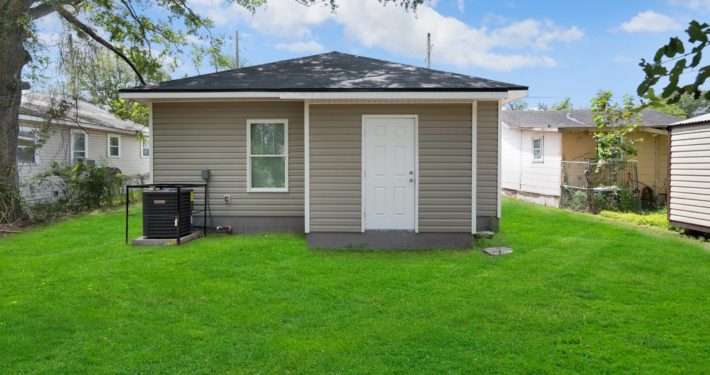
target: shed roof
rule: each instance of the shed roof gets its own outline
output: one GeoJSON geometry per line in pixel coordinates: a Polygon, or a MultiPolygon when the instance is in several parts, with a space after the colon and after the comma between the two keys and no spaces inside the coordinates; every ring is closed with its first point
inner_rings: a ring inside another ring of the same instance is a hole
{"type": "MultiPolygon", "coordinates": [[[[544,111],[513,111],[507,110],[502,112],[502,121],[508,126],[512,128],[537,128],[566,129],[595,128],[592,110],[581,110],[559,111],[550,110],[544,111]]],[[[650,109],[644,109],[641,113],[641,126],[646,127],[664,127],[679,120],[677,117],[669,115],[650,109]]]]}
{"type": "Polygon", "coordinates": [[[66,125],[97,127],[107,130],[114,130],[134,132],[139,131],[143,132],[147,131],[146,127],[140,124],[130,121],[120,119],[109,112],[95,105],[80,100],[76,101],[57,96],[41,93],[26,91],[22,95],[22,101],[19,111],[20,115],[39,117],[43,119],[48,119],[50,110],[56,110],[62,101],[65,99],[68,106],[62,116],[58,120],[62,120],[66,125]]]}
{"type": "Polygon", "coordinates": [[[671,126],[686,125],[693,125],[705,123],[710,123],[710,113],[709,113],[702,115],[683,120],[670,124],[671,126]]]}
{"type": "Polygon", "coordinates": [[[173,80],[122,90],[122,92],[202,92],[225,91],[301,91],[305,92],[328,91],[467,91],[494,91],[527,90],[526,86],[518,85],[460,74],[424,68],[338,52],[332,52],[293,59],[173,80]]]}

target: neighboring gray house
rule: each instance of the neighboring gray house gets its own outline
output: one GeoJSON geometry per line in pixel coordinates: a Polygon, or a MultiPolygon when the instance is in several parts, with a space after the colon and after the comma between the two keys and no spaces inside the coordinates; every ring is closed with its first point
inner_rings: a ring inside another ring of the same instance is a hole
{"type": "Polygon", "coordinates": [[[32,177],[48,170],[50,163],[54,161],[67,165],[72,164],[80,160],[119,168],[124,175],[133,176],[141,175],[148,179],[150,154],[149,142],[140,140],[137,134],[141,132],[147,135],[148,129],[144,126],[128,121],[121,120],[101,108],[82,101],[70,102],[60,119],[49,120],[49,111],[59,109],[62,99],[48,95],[24,91],[19,116],[20,130],[17,149],[18,170],[23,191],[27,199],[34,200],[56,197],[60,192],[43,190],[28,196],[27,184],[32,177]],[[32,147],[38,138],[38,130],[46,127],[50,129],[46,143],[31,153],[32,147]]]}
{"type": "MultiPolygon", "coordinates": [[[[549,206],[558,207],[560,203],[561,187],[563,175],[562,163],[566,161],[583,161],[596,159],[597,153],[597,146],[592,134],[596,130],[591,109],[563,111],[502,111],[503,152],[502,159],[502,186],[505,193],[526,200],[549,206]]],[[[638,178],[642,187],[648,187],[664,201],[666,196],[667,175],[668,135],[665,128],[679,118],[645,108],[641,113],[641,124],[637,130],[631,133],[630,138],[642,140],[638,145],[638,153],[633,157],[637,162],[638,178]]]]}
{"type": "Polygon", "coordinates": [[[670,180],[670,191],[668,216],[671,224],[678,227],[710,233],[710,113],[673,123],[669,128],[670,134],[670,162],[668,173],[670,180]]]}
{"type": "Polygon", "coordinates": [[[526,96],[528,87],[334,52],[176,80],[121,91],[122,97],[151,105],[152,169],[155,183],[201,183],[201,169],[210,168],[209,188],[214,225],[232,225],[237,232],[272,231],[307,232],[309,245],[316,247],[368,246],[382,248],[469,247],[473,232],[497,229],[500,215],[499,115],[502,103],[526,96]]]}

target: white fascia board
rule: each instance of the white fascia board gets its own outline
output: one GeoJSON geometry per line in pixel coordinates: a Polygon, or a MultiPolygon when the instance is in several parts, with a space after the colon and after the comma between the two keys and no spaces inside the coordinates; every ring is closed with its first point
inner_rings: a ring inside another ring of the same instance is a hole
{"type": "Polygon", "coordinates": [[[225,100],[247,100],[251,99],[270,100],[392,100],[494,100],[507,100],[513,94],[515,99],[527,95],[527,91],[506,91],[491,91],[471,92],[449,91],[430,91],[422,92],[418,91],[386,92],[377,91],[367,92],[262,92],[256,91],[250,92],[124,92],[119,94],[120,98],[133,100],[145,104],[154,101],[225,100]]]}
{"type": "Polygon", "coordinates": [[[503,104],[517,100],[524,98],[528,96],[528,90],[510,90],[506,93],[509,94],[504,98],[503,99],[503,104]]]}

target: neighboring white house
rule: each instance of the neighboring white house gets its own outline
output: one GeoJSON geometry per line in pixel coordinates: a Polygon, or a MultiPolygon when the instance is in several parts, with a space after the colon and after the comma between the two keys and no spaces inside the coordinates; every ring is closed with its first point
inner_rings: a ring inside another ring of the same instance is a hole
{"type": "MultiPolygon", "coordinates": [[[[69,101],[60,119],[50,119],[50,111],[59,109],[63,100],[45,94],[24,92],[19,117],[20,128],[17,155],[21,185],[25,187],[32,177],[47,171],[52,161],[67,165],[75,163],[80,160],[90,163],[118,168],[123,175],[148,178],[150,150],[147,139],[148,128],[136,123],[119,119],[107,111],[83,101],[69,101]],[[32,147],[39,138],[39,130],[49,128],[49,133],[45,143],[32,152],[32,147]],[[139,133],[143,133],[146,137],[138,137],[139,133]]],[[[57,196],[58,192],[42,192],[42,196],[27,196],[27,189],[22,190],[28,199],[40,199],[57,196]]]]}
{"type": "MultiPolygon", "coordinates": [[[[544,205],[558,207],[561,193],[562,161],[580,161],[591,160],[596,157],[596,145],[593,135],[595,127],[591,110],[573,110],[569,111],[502,111],[502,187],[504,193],[544,205]]],[[[641,126],[631,134],[633,138],[642,140],[638,145],[638,152],[636,156],[639,181],[643,187],[648,187],[663,200],[667,190],[667,176],[666,171],[668,151],[668,135],[664,127],[679,120],[672,116],[648,109],[641,111],[641,126]]]]}

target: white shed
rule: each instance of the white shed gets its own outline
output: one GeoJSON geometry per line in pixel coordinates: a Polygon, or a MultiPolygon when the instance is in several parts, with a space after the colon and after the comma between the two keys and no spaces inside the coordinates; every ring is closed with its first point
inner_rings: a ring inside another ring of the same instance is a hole
{"type": "Polygon", "coordinates": [[[670,187],[668,216],[670,223],[675,226],[703,232],[710,233],[710,113],[675,123],[670,126],[670,154],[669,175],[670,187]]]}

